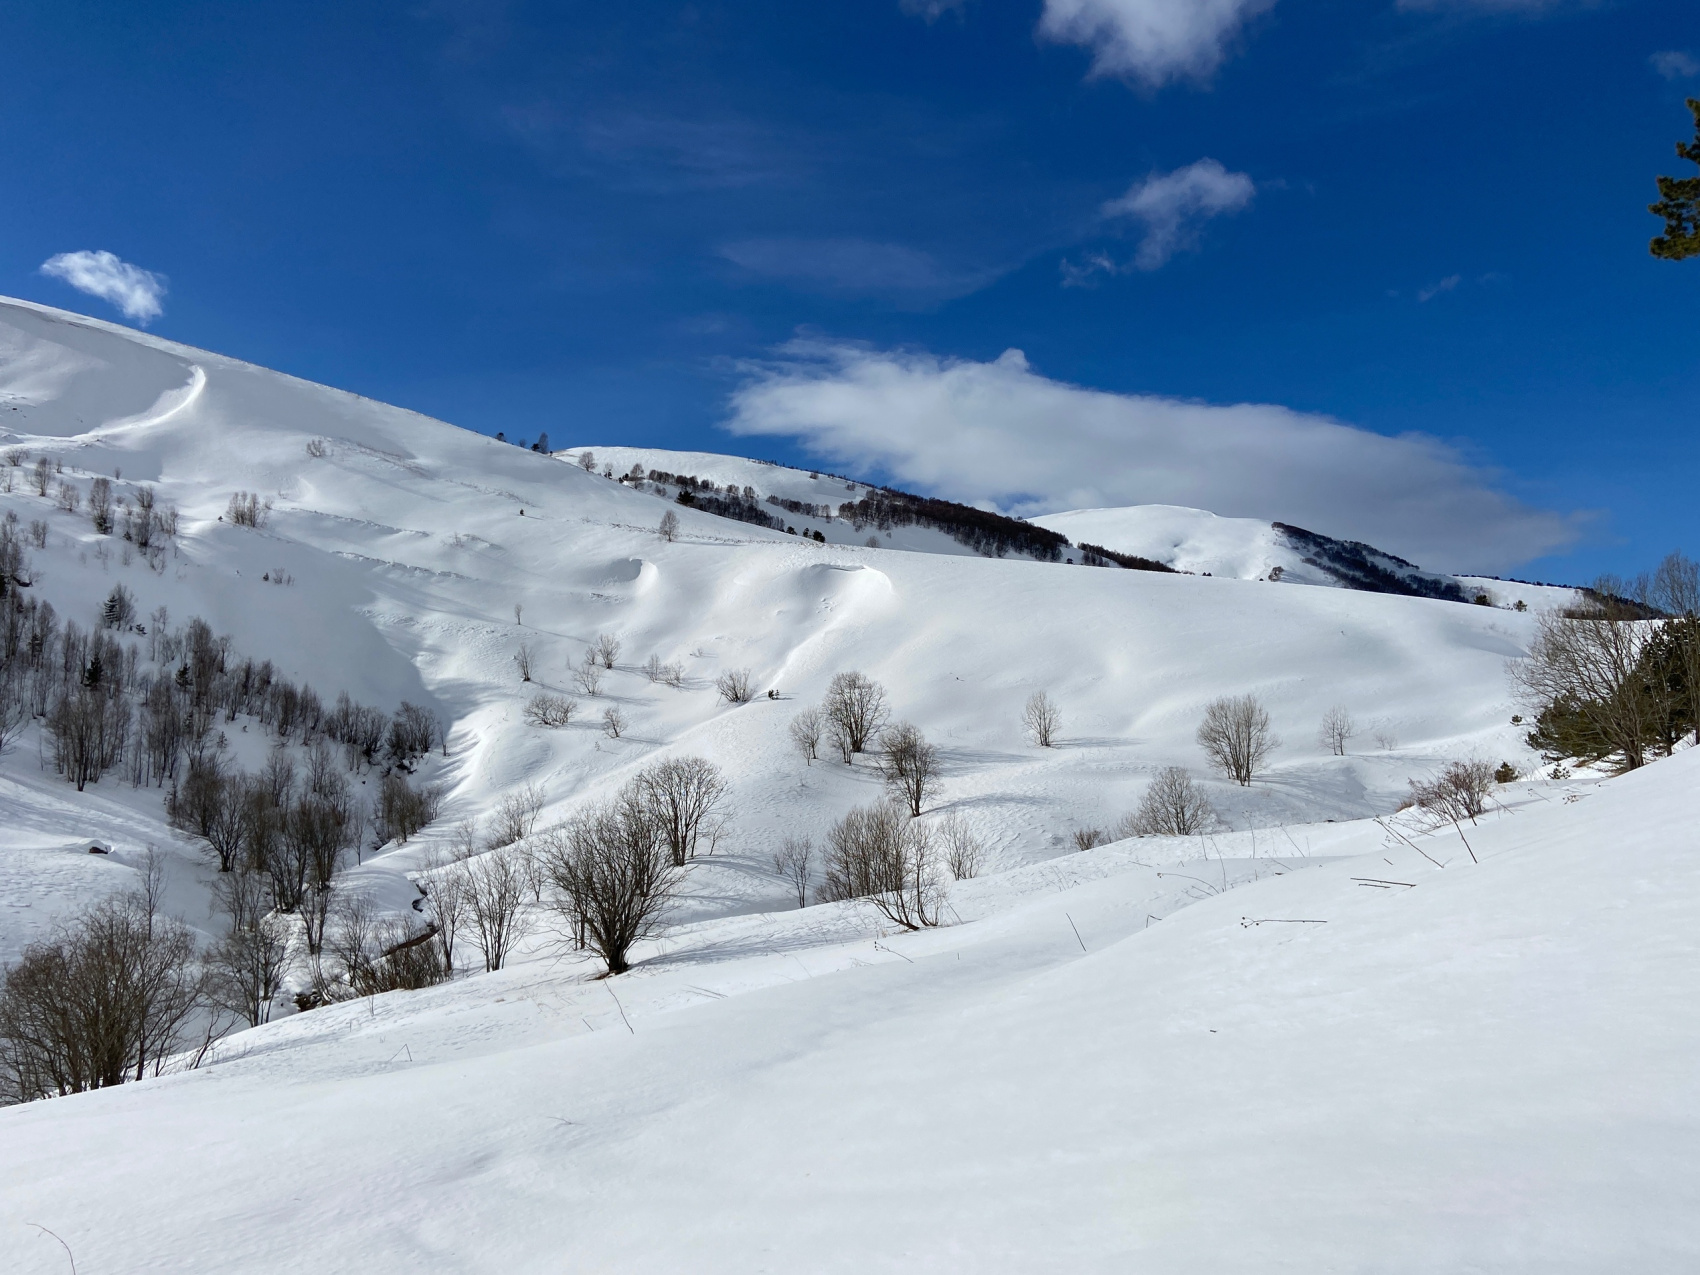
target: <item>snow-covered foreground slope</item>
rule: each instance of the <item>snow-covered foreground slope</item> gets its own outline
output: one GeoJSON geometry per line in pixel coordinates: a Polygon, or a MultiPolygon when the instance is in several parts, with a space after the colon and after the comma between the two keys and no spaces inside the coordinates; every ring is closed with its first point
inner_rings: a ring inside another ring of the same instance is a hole
{"type": "Polygon", "coordinates": [[[853,904],[710,922],[676,932],[633,974],[598,984],[573,957],[543,953],[503,974],[306,1014],[239,1037],[205,1070],[0,1112],[0,1228],[10,1270],[65,1270],[64,1239],[82,1271],[920,1271],[1687,1271],[1700,1261],[1700,939],[1700,842],[1694,801],[1700,754],[1692,751],[1602,786],[1519,791],[1464,842],[1450,827],[1403,846],[1371,823],[1299,831],[1288,854],[1192,867],[1193,882],[1138,863],[1163,843],[1128,842],[957,886],[958,923],[927,933],[883,936],[853,904]]]}

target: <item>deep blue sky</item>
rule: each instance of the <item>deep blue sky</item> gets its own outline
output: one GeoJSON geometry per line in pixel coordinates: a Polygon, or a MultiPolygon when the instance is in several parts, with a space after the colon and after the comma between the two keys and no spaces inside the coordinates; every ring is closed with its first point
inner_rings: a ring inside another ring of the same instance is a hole
{"type": "Polygon", "coordinates": [[[1541,510],[1602,511],[1573,550],[1526,564],[1520,574],[1571,579],[1646,566],[1678,545],[1700,555],[1695,445],[1699,265],[1649,257],[1654,173],[1683,173],[1671,146],[1692,131],[1683,101],[1700,79],[1649,63],[1662,50],[1700,55],[1700,9],[1674,0],[1585,4],[1282,0],[1231,32],[1215,73],[1160,85],[1092,74],[1090,49],[1037,37],[1042,0],[972,0],[929,21],[892,0],[573,3],[25,3],[0,9],[0,291],[112,318],[111,308],[37,271],[52,253],[101,248],[170,279],[157,333],[508,436],[801,455],[782,437],[730,440],[718,429],[748,361],[798,334],[981,361],[1017,346],[1044,377],[1105,390],[1291,407],[1385,434],[1419,430],[1453,441],[1511,495],[1541,510]],[[1063,264],[1133,257],[1139,227],[1099,213],[1138,180],[1210,157],[1257,183],[1250,207],[1212,220],[1161,269],[1099,273],[1068,287],[1063,264]]]}

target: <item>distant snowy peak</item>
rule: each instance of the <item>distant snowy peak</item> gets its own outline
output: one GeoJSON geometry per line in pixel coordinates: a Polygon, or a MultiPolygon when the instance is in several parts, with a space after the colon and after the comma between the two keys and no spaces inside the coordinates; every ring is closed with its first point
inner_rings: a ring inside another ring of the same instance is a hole
{"type": "Polygon", "coordinates": [[[1184,572],[1219,577],[1268,580],[1467,602],[1484,597],[1493,605],[1558,606],[1572,599],[1571,589],[1434,573],[1363,542],[1341,540],[1284,523],[1225,517],[1201,510],[1164,504],[1080,510],[1035,517],[1032,522],[1065,535],[1074,543],[1098,545],[1121,553],[1141,555],[1184,572]]]}

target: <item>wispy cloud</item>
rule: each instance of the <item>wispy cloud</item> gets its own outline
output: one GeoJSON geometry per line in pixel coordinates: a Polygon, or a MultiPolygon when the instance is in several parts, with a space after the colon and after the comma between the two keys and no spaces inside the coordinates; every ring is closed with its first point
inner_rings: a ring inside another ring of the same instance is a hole
{"type": "Polygon", "coordinates": [[[62,280],[78,290],[109,302],[118,308],[125,317],[145,325],[162,314],[162,300],[167,288],[167,279],[162,275],[125,262],[109,251],[79,251],[54,255],[41,265],[40,273],[62,280]]]}
{"type": "Polygon", "coordinates": [[[819,340],[790,343],[768,362],[748,367],[748,379],[734,395],[728,429],[737,434],[790,436],[824,459],[918,485],[947,498],[970,502],[989,499],[1015,514],[1143,503],[1190,505],[1223,514],[1285,520],[1380,546],[1434,568],[1500,571],[1574,542],[1577,520],[1524,505],[1497,488],[1493,476],[1444,442],[1424,435],[1383,436],[1324,417],[1266,404],[1213,405],[1151,395],[1107,393],[1051,380],[1034,371],[1018,349],[986,363],[819,340]]]}
{"type": "Polygon", "coordinates": [[[1177,79],[1206,79],[1221,64],[1246,21],[1272,8],[1276,0],[1046,0],[1038,30],[1042,38],[1091,48],[1094,75],[1128,77],[1152,89],[1177,79]]]}
{"type": "Polygon", "coordinates": [[[1652,54],[1649,61],[1655,72],[1668,80],[1690,78],[1700,74],[1700,61],[1688,52],[1679,50],[1666,50],[1652,54]]]}
{"type": "Polygon", "coordinates": [[[903,245],[860,238],[771,237],[746,239],[721,245],[719,255],[750,272],[808,289],[850,295],[875,295],[910,301],[933,302],[969,294],[992,280],[997,272],[950,269],[928,252],[903,245]]]}
{"type": "Polygon", "coordinates": [[[1461,276],[1457,274],[1452,274],[1426,287],[1419,289],[1417,293],[1417,300],[1421,303],[1425,303],[1442,294],[1455,290],[1461,284],[1461,276]]]}
{"type": "MultiPolygon", "coordinates": [[[[1144,226],[1144,236],[1132,264],[1145,272],[1161,268],[1180,250],[1196,247],[1200,227],[1214,217],[1240,212],[1253,201],[1257,187],[1247,173],[1229,172],[1217,159],[1203,158],[1186,167],[1167,173],[1154,173],[1130,187],[1125,194],[1104,204],[1100,213],[1107,220],[1133,219],[1144,226]]],[[[1088,258],[1089,268],[1115,268],[1103,253],[1088,258]]]]}
{"type": "Polygon", "coordinates": [[[967,0],[899,0],[899,7],[905,13],[921,17],[930,23],[936,20],[947,12],[964,9],[967,0]]]}

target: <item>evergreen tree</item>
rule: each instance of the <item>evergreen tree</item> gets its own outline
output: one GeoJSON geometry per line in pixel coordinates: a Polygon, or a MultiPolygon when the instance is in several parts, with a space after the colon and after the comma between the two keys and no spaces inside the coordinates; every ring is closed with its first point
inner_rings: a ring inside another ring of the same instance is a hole
{"type": "MultiPolygon", "coordinates": [[[[1658,176],[1657,181],[1662,200],[1649,206],[1649,211],[1666,219],[1665,233],[1651,240],[1650,249],[1653,256],[1675,260],[1700,255],[1700,177],[1676,178],[1658,176]]],[[[1677,143],[1676,150],[1681,158],[1700,165],[1700,99],[1689,98],[1686,103],[1696,119],[1696,137],[1693,143],[1677,143]]]]}

